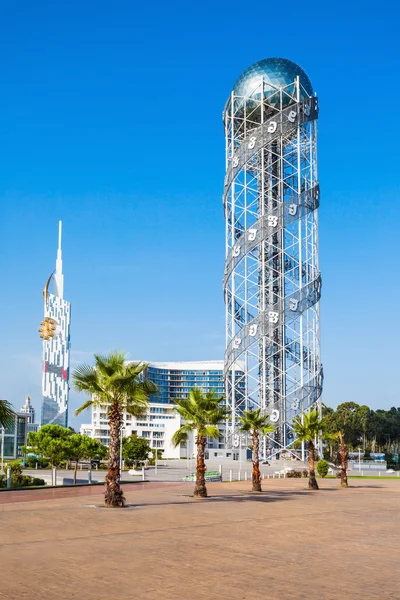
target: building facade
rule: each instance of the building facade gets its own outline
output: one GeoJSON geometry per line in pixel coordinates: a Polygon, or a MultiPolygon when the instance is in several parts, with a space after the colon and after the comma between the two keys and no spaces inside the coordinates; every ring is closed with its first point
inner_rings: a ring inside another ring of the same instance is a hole
{"type": "Polygon", "coordinates": [[[37,432],[40,426],[39,423],[35,423],[35,409],[31,404],[31,400],[29,396],[27,396],[25,403],[20,410],[20,414],[25,415],[26,417],[26,430],[27,434],[30,432],[37,432]]]}
{"type": "Polygon", "coordinates": [[[31,400],[29,396],[27,396],[26,399],[25,403],[21,409],[20,410],[20,414],[25,414],[26,416],[27,423],[30,424],[35,422],[35,410],[33,406],[31,404],[31,400]]]}
{"type": "Polygon", "coordinates": [[[58,424],[67,428],[68,424],[69,378],[71,304],[64,297],[64,277],[62,269],[62,258],[61,241],[62,225],[60,220],[59,225],[59,240],[55,272],[49,277],[44,290],[44,319],[39,330],[43,339],[43,364],[41,425],[50,424],[58,424]],[[49,287],[53,278],[54,288],[53,293],[49,292],[49,287]]]}
{"type": "MultiPolygon", "coordinates": [[[[144,374],[145,378],[155,383],[158,388],[159,392],[150,398],[148,413],[145,418],[138,419],[124,412],[123,433],[124,437],[134,434],[149,440],[151,448],[163,450],[163,458],[184,458],[195,455],[193,439],[189,439],[188,444],[183,444],[176,449],[172,444],[172,436],[181,424],[180,416],[174,411],[174,400],[187,397],[192,387],[198,387],[205,393],[213,390],[217,395],[224,396],[224,382],[223,361],[195,361],[191,362],[167,362],[163,363],[153,362],[149,364],[144,374]]],[[[80,432],[94,438],[108,446],[110,437],[107,415],[107,405],[92,408],[92,424],[81,426],[80,432]]],[[[222,452],[224,445],[224,427],[221,427],[222,440],[213,440],[209,442],[209,449],[215,449],[222,452]]]]}
{"type": "Polygon", "coordinates": [[[16,414],[13,423],[9,428],[0,428],[1,454],[2,461],[7,460],[15,460],[23,457],[22,448],[26,443],[27,431],[27,416],[24,414],[16,414]]]}
{"type": "Polygon", "coordinates": [[[275,432],[265,438],[264,452],[271,456],[279,456],[282,451],[291,452],[295,439],[292,426],[293,418],[317,404],[322,391],[322,367],[320,359],[319,308],[321,285],[318,256],[318,211],[320,195],[317,168],[317,133],[318,100],[307,75],[297,64],[285,59],[272,58],[259,61],[245,70],[234,85],[223,113],[226,145],[226,172],[223,197],[226,223],[226,259],[224,275],[224,292],[226,307],[226,331],[225,374],[227,403],[230,413],[228,443],[233,447],[239,443],[238,420],[243,410],[260,407],[275,426],[275,432]],[[241,370],[246,392],[242,394],[243,386],[238,373],[238,361],[245,366],[241,370]]]}

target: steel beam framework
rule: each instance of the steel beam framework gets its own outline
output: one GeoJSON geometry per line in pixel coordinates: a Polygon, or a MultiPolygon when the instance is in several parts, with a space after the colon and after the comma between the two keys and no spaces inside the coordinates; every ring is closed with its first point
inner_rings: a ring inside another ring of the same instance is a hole
{"type": "Polygon", "coordinates": [[[226,442],[228,446],[239,446],[238,419],[244,410],[261,407],[275,425],[275,432],[265,441],[264,450],[269,455],[281,456],[282,450],[291,452],[295,439],[292,427],[293,418],[316,404],[321,394],[323,377],[320,359],[319,326],[319,302],[321,290],[321,279],[318,262],[318,222],[319,190],[317,171],[316,125],[318,113],[317,96],[309,97],[297,77],[288,87],[275,87],[261,77],[255,88],[245,97],[231,94],[224,111],[226,146],[226,174],[223,200],[226,222],[226,259],[224,275],[224,290],[226,309],[225,383],[230,417],[226,442]]]}

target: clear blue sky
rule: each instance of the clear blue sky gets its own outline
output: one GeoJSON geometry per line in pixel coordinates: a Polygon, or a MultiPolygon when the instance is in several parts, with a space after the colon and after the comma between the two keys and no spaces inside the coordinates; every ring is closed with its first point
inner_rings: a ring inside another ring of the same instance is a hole
{"type": "MultiPolygon", "coordinates": [[[[64,220],[65,297],[72,302],[72,367],[98,351],[125,348],[131,357],[155,360],[220,359],[224,351],[224,308],[221,286],[224,256],[224,224],[221,200],[224,172],[224,141],[221,113],[234,81],[249,64],[268,56],[282,56],[297,62],[307,71],[320,98],[319,145],[319,170],[322,194],[320,216],[320,255],[323,277],[322,324],[322,355],[325,372],[324,402],[332,406],[348,400],[384,408],[400,404],[397,383],[399,326],[398,237],[400,212],[398,99],[400,93],[398,27],[400,10],[396,2],[301,2],[289,0],[283,4],[228,2],[144,2],[95,0],[60,2],[3,1],[0,10],[1,93],[0,98],[1,305],[0,394],[19,408],[29,393],[37,410],[40,406],[41,346],[37,330],[42,316],[42,288],[55,263],[58,219],[64,220]]],[[[72,393],[70,414],[81,399],[72,393]]]]}

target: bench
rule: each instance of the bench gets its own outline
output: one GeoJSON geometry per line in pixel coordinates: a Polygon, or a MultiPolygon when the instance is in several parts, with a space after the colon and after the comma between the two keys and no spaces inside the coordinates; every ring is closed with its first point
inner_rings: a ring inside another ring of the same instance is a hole
{"type": "MultiPolygon", "coordinates": [[[[205,481],[208,482],[220,482],[222,481],[222,477],[219,471],[214,471],[212,472],[206,472],[205,475],[205,481]]],[[[184,482],[192,482],[196,480],[196,475],[194,472],[192,475],[184,477],[182,480],[184,482]]]]}

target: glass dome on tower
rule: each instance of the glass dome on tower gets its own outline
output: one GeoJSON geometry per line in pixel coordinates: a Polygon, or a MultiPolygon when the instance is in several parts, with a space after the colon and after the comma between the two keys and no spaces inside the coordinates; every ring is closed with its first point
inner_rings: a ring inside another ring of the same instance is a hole
{"type": "Polygon", "coordinates": [[[254,63],[241,74],[233,86],[233,96],[246,98],[245,103],[250,108],[254,108],[254,102],[260,101],[263,88],[263,97],[270,106],[279,109],[289,105],[296,101],[297,92],[296,91],[295,81],[299,76],[300,84],[300,98],[303,99],[313,95],[313,88],[310,79],[303,69],[295,63],[287,59],[281,58],[267,58],[254,63]]]}

